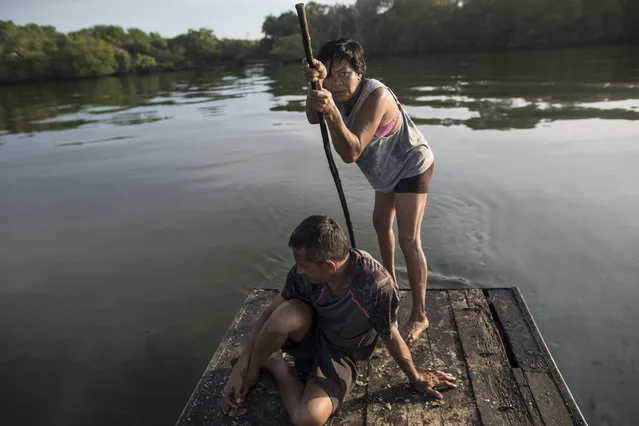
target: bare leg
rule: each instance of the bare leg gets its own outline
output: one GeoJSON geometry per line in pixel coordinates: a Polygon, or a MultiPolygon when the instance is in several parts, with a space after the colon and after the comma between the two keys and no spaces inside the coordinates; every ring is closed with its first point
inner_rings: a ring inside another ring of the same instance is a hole
{"type": "Polygon", "coordinates": [[[393,230],[393,223],[395,216],[395,193],[386,193],[376,192],[373,216],[373,223],[377,236],[382,259],[382,263],[396,282],[395,266],[394,262],[395,242],[395,238],[393,230]]]}
{"type": "Polygon", "coordinates": [[[286,410],[290,413],[295,413],[299,405],[303,394],[305,385],[299,378],[295,377],[292,371],[288,366],[283,358],[277,352],[269,357],[264,366],[274,377],[281,395],[286,410]]]}
{"type": "Polygon", "coordinates": [[[280,349],[288,338],[298,342],[302,340],[309,328],[311,324],[313,312],[311,307],[305,303],[299,300],[290,300],[279,306],[271,315],[263,327],[254,344],[249,364],[245,378],[246,384],[244,388],[246,393],[259,379],[259,368],[264,366],[269,356],[280,349]]]}
{"type": "Polygon", "coordinates": [[[408,345],[412,344],[429,325],[425,310],[426,285],[427,281],[427,262],[422,249],[421,238],[421,226],[426,202],[427,194],[403,193],[395,193],[395,206],[397,214],[399,239],[400,247],[405,258],[413,302],[410,316],[408,321],[402,329],[402,335],[408,345]]]}
{"type": "Polygon", "coordinates": [[[324,425],[332,413],[333,407],[331,400],[327,393],[322,389],[311,383],[305,385],[301,380],[294,376],[291,370],[279,354],[272,354],[264,365],[273,374],[282,398],[285,407],[294,425],[324,425]]]}

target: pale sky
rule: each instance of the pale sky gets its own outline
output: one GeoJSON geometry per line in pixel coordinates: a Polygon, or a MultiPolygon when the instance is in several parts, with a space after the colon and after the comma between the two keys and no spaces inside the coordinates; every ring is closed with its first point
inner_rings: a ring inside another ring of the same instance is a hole
{"type": "MultiPolygon", "coordinates": [[[[294,5],[300,0],[62,0],[0,0],[0,20],[11,20],[20,25],[31,22],[41,25],[53,25],[62,33],[98,24],[118,25],[125,28],[136,27],[148,32],[158,32],[165,37],[172,37],[191,28],[207,27],[213,29],[218,38],[246,38],[257,39],[262,38],[261,27],[265,17],[269,14],[277,15],[287,11],[295,11],[294,5]]],[[[320,4],[353,4],[356,0],[322,0],[320,4]]]]}

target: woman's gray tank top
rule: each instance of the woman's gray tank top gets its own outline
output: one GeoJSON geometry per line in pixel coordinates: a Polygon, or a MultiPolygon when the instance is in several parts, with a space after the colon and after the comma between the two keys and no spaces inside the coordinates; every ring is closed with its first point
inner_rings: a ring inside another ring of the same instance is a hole
{"type": "Polygon", "coordinates": [[[356,162],[366,178],[375,190],[381,192],[392,192],[397,184],[401,179],[418,175],[427,170],[434,163],[434,157],[431,149],[425,138],[402,107],[394,93],[380,81],[373,79],[365,79],[359,97],[348,115],[343,105],[336,104],[348,129],[351,130],[357,116],[368,96],[375,90],[381,87],[388,89],[396,101],[402,117],[402,126],[393,133],[381,138],[375,135],[359,156],[356,162]]]}

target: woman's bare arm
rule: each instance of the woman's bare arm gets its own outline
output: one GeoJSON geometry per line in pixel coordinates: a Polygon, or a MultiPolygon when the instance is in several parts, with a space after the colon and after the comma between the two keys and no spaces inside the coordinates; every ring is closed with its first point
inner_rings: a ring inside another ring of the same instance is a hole
{"type": "Polygon", "coordinates": [[[379,88],[372,92],[361,108],[355,120],[352,131],[347,128],[336,106],[334,106],[326,116],[327,121],[331,136],[335,149],[345,163],[350,163],[356,161],[366,147],[370,142],[375,132],[380,125],[385,115],[390,111],[394,111],[396,104],[391,94],[384,88],[379,88]]]}

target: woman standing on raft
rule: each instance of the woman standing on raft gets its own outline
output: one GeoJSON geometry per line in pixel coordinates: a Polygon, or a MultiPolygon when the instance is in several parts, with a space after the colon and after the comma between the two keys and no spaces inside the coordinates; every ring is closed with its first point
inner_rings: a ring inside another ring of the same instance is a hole
{"type": "Polygon", "coordinates": [[[306,101],[306,115],[311,124],[318,124],[317,111],[325,117],[334,147],[345,163],[356,163],[375,191],[373,223],[377,236],[383,264],[396,281],[394,262],[395,238],[392,226],[397,215],[399,245],[405,259],[413,300],[409,321],[401,327],[402,334],[407,344],[412,344],[428,326],[425,308],[427,273],[427,263],[422,248],[420,232],[430,181],[433,173],[434,159],[430,146],[402,107],[392,91],[378,80],[365,78],[366,67],[361,44],[348,38],[327,42],[320,50],[311,67],[305,66],[304,73],[308,82],[318,82],[320,90],[313,90],[310,85],[306,101]]]}

